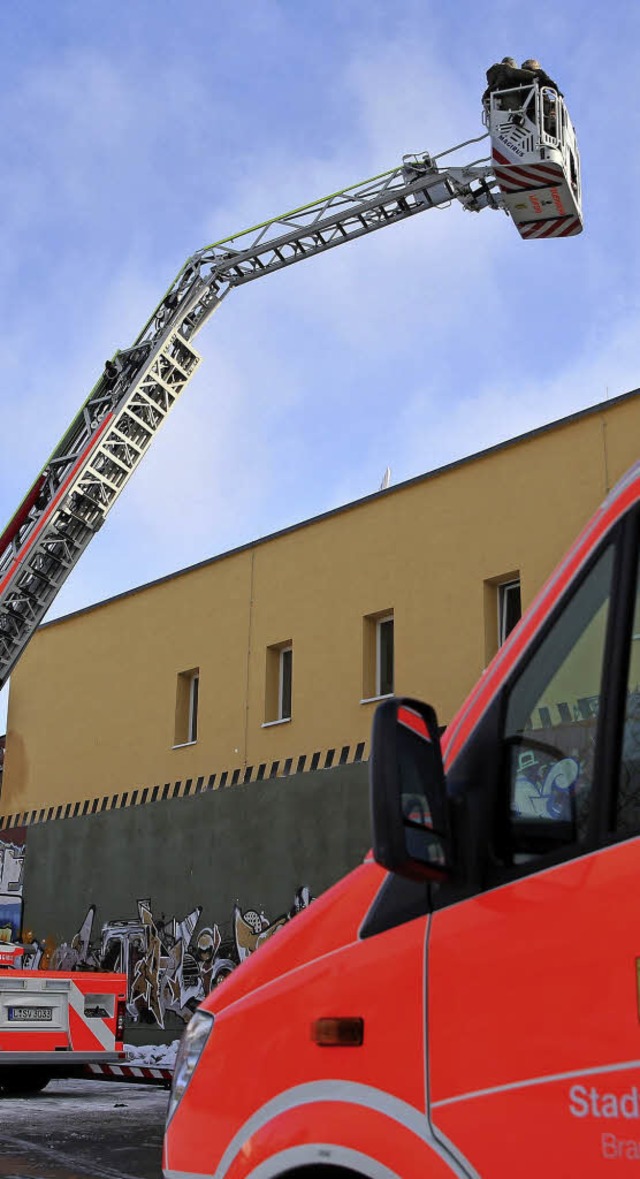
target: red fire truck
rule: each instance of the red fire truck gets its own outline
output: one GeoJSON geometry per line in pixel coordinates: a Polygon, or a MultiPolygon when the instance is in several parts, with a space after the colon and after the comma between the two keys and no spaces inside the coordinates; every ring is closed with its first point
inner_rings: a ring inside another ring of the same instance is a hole
{"type": "Polygon", "coordinates": [[[345,1179],[346,1175],[414,1179],[458,1176],[500,1179],[610,1175],[613,1164],[640,1163],[640,485],[639,463],[606,500],[551,577],[440,740],[435,710],[417,700],[391,699],[380,705],[374,723],[371,770],[373,852],[366,861],[294,920],[207,998],[188,1026],[176,1062],[164,1148],[164,1177],[345,1179]]]}
{"type": "Polygon", "coordinates": [[[119,1063],[125,1060],[123,1041],[126,997],[126,975],[113,973],[29,971],[16,968],[24,952],[21,944],[0,944],[0,1089],[12,1094],[27,1094],[39,1091],[53,1078],[81,1075],[91,1063],[119,1063]]]}
{"type": "MultiPolygon", "coordinates": [[[[523,238],[571,237],[582,230],[579,160],[573,127],[560,96],[555,97],[553,127],[549,117],[549,99],[533,83],[521,97],[520,110],[493,96],[484,115],[493,158],[460,166],[443,167],[439,160],[478,140],[473,139],[437,155],[405,156],[401,165],[196,251],[186,262],[132,344],[110,359],[79,411],[0,536],[0,689],[6,682],[65,581],[104,522],[164,421],[198,370],[201,361],[193,339],[232,289],[432,208],[444,208],[457,200],[466,211],[507,210],[523,238]]],[[[0,1082],[5,1089],[41,1088],[53,1074],[67,1073],[99,1051],[102,1063],[121,1050],[124,998],[124,976],[95,974],[49,977],[41,971],[0,975],[0,1082]],[[33,1066],[28,1072],[20,1068],[26,1052],[33,1066]]],[[[372,861],[333,895],[345,909],[337,924],[335,910],[319,941],[318,917],[337,901],[328,899],[314,906],[303,958],[316,946],[321,957],[353,940],[382,884],[393,894],[393,888],[372,861]]],[[[439,898],[460,887],[458,870],[450,872],[449,856],[458,855],[459,829],[455,826],[452,844],[442,838],[439,898]]],[[[187,1055],[211,1024],[211,1017],[202,1013],[185,1039],[187,1055]]],[[[275,971],[289,971],[288,936],[278,935],[275,971]]],[[[260,955],[260,967],[241,972],[242,984],[234,980],[224,1002],[274,959],[260,955]]],[[[390,881],[404,880],[405,870],[385,861],[377,845],[377,859],[394,870],[390,881]]],[[[424,912],[433,886],[422,881],[417,886],[424,912]]],[[[373,938],[372,964],[382,976],[373,938]]],[[[300,960],[301,946],[296,939],[292,962],[300,960]]],[[[187,1172],[198,1155],[196,1151],[183,1165],[187,1172]]],[[[252,1084],[244,1080],[244,1093],[248,1101],[252,1084]]],[[[521,752],[524,758],[541,753],[532,749],[521,752]]],[[[243,1057],[254,1050],[247,1040],[243,1057]]],[[[347,1034],[339,1020],[338,1037],[347,1034]]],[[[181,1111],[178,1126],[189,1116],[181,1111]]]]}

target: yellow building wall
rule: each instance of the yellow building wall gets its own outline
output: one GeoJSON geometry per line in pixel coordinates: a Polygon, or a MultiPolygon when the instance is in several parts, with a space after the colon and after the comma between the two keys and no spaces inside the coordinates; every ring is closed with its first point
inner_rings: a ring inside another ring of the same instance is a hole
{"type": "Polygon", "coordinates": [[[488,583],[519,573],[525,607],[610,487],[637,457],[640,416],[640,396],[634,394],[433,474],[389,490],[241,550],[40,628],[12,676],[0,817],[176,781],[368,741],[374,704],[363,702],[363,617],[392,609],[395,629],[395,691],[430,700],[445,724],[472,687],[495,648],[495,592],[488,583]],[[290,640],[294,647],[292,720],[265,727],[266,648],[290,640]],[[181,672],[200,669],[198,742],[174,749],[177,677],[181,672]]]}

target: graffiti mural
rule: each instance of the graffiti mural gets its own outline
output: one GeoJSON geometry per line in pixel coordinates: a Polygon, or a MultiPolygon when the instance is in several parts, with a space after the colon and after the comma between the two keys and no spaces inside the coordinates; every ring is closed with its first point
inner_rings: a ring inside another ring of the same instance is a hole
{"type": "Polygon", "coordinates": [[[155,1022],[163,1028],[165,1012],[172,1011],[186,1021],[206,994],[193,949],[192,939],[202,911],[200,907],[187,914],[180,923],[175,920],[157,925],[154,919],[150,901],[138,901],[139,931],[132,947],[134,953],[129,964],[129,1011],[133,1018],[155,1022]]]}
{"type": "Polygon", "coordinates": [[[199,926],[203,909],[199,905],[180,919],[154,916],[151,899],[138,899],[136,918],[105,921],[98,935],[94,930],[96,906],[90,905],[78,930],[69,943],[63,942],[53,948],[45,942],[32,941],[30,945],[23,945],[23,958],[16,964],[25,969],[122,971],[128,978],[128,1014],[134,1022],[155,1024],[164,1030],[168,1012],[186,1024],[201,1001],[243,961],[312,901],[310,890],[306,886],[297,889],[291,909],[271,922],[262,910],[234,907],[230,934],[225,937],[217,924],[199,926]]]}
{"type": "Polygon", "coordinates": [[[512,808],[513,813],[520,817],[533,818],[568,819],[571,815],[571,804],[576,792],[576,786],[580,773],[580,762],[574,757],[567,757],[552,763],[544,762],[535,752],[520,754],[512,808]]]}
{"type": "MultiPolygon", "coordinates": [[[[584,836],[586,830],[594,771],[594,757],[597,709],[597,698],[587,698],[578,702],[580,707],[575,709],[575,717],[566,723],[550,724],[549,709],[540,709],[541,720],[545,722],[544,726],[524,730],[512,752],[512,785],[511,812],[513,820],[529,825],[529,832],[534,833],[533,822],[538,828],[537,840],[547,838],[551,843],[584,836]],[[565,831],[558,826],[554,835],[553,826],[564,823],[565,831]]],[[[560,715],[569,705],[557,705],[560,715]]]]}
{"type": "Polygon", "coordinates": [[[47,961],[47,968],[51,970],[72,971],[78,969],[98,969],[98,962],[91,950],[91,941],[95,911],[95,906],[91,905],[79,930],[73,938],[70,944],[64,942],[46,955],[47,961]]]}
{"type": "Polygon", "coordinates": [[[24,865],[26,838],[26,828],[16,828],[0,838],[0,942],[5,943],[15,942],[20,935],[22,920],[22,904],[24,865]]]}
{"type": "Polygon", "coordinates": [[[304,887],[297,890],[293,906],[288,912],[270,922],[263,911],[249,910],[243,913],[239,906],[235,904],[233,922],[236,953],[238,963],[242,961],[257,949],[295,915],[310,904],[311,896],[309,889],[304,887]]]}

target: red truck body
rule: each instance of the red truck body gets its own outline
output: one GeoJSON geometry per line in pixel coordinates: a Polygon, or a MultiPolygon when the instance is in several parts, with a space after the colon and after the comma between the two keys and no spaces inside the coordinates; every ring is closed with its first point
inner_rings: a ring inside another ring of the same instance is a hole
{"type": "MultiPolygon", "coordinates": [[[[52,1078],[79,1074],[91,1063],[122,1063],[125,1059],[123,1041],[127,977],[123,974],[88,972],[33,971],[9,968],[0,970],[0,1087],[6,1090],[26,1092],[42,1088],[52,1078]]],[[[0,958],[0,965],[8,966],[14,949],[21,953],[23,948],[4,946],[0,958]]]]}
{"type": "Polygon", "coordinates": [[[607,1175],[640,1159],[640,468],[636,466],[607,499],[569,551],[446,731],[441,751],[431,709],[414,701],[387,701],[375,717],[371,775],[374,854],[274,937],[204,1001],[183,1036],[174,1075],[163,1157],[165,1179],[249,1179],[312,1175],[414,1178],[607,1175]],[[415,712],[411,763],[403,753],[407,710],[415,712]],[[418,765],[426,766],[421,776],[402,777],[418,765]],[[416,797],[427,815],[420,826],[416,797]]]}

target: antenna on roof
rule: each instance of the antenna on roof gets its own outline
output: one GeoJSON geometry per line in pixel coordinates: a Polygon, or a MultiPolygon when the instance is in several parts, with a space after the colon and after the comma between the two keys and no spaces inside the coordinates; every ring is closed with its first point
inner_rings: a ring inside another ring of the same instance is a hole
{"type": "Polygon", "coordinates": [[[391,469],[388,465],[385,471],[383,477],[379,490],[381,491],[386,489],[390,486],[391,478],[391,469]]]}

